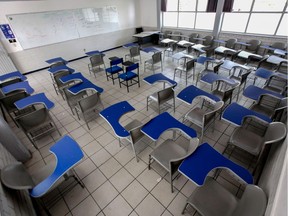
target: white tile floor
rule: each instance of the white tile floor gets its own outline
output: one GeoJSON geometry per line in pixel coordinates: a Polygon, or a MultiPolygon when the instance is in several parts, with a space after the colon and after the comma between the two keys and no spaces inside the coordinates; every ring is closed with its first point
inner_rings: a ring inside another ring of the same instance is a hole
{"type": "MultiPolygon", "coordinates": [[[[84,189],[78,185],[61,197],[63,198],[50,208],[51,213],[56,216],[64,215],[83,216],[95,215],[118,216],[137,215],[141,216],[180,215],[186,200],[196,186],[182,175],[174,181],[175,189],[173,194],[170,190],[170,184],[164,177],[167,173],[154,163],[152,169],[148,171],[148,155],[155,147],[155,143],[146,138],[136,148],[140,161],[136,162],[130,145],[126,144],[120,147],[111,127],[99,116],[93,121],[89,123],[91,130],[88,129],[83,120],[78,121],[77,116],[73,116],[68,106],[61,96],[56,94],[53,88],[51,78],[46,69],[32,74],[27,75],[29,83],[35,89],[35,93],[43,92],[55,103],[55,107],[50,111],[62,135],[67,134],[74,138],[82,148],[85,154],[83,161],[75,167],[75,171],[85,185],[84,189]]],[[[141,84],[139,89],[137,85],[131,86],[129,94],[124,86],[120,89],[117,79],[114,86],[111,80],[107,81],[103,71],[96,74],[96,78],[89,74],[87,65],[89,61],[89,57],[68,63],[70,68],[74,68],[94,83],[103,88],[102,99],[105,107],[120,101],[126,100],[137,109],[121,118],[121,123],[126,123],[135,118],[143,122],[157,115],[152,109],[146,110],[146,97],[163,87],[159,83],[151,87],[143,81],[143,77],[151,75],[153,71],[147,70],[144,75],[144,61],[151,57],[152,53],[145,53],[141,51],[142,62],[140,66],[141,84]]],[[[32,174],[45,164],[53,160],[53,156],[48,149],[61,137],[55,132],[50,136],[46,136],[37,142],[40,151],[35,150],[29,141],[21,131],[10,122],[18,135],[33,153],[33,158],[25,164],[32,174]]],[[[208,129],[205,134],[203,142],[207,142],[216,148],[219,152],[223,152],[230,134],[232,133],[234,127],[218,118],[216,122],[215,130],[208,129]]],[[[178,63],[170,58],[165,56],[163,73],[172,79],[174,70],[178,63]]],[[[167,111],[178,119],[191,107],[176,99],[176,113],[171,108],[167,111]]],[[[222,172],[218,180],[236,193],[239,185],[235,184],[228,175],[222,172]]],[[[108,57],[115,56],[123,57],[129,51],[123,48],[119,48],[105,53],[106,68],[109,64],[108,57]]],[[[185,87],[184,77],[180,78],[178,73],[177,81],[176,94],[185,87]]],[[[241,96],[238,103],[248,106],[253,102],[241,96]]],[[[172,133],[164,133],[156,145],[157,146],[166,138],[170,137],[172,133]]],[[[210,92],[210,87],[198,82],[198,87],[210,92]]],[[[185,215],[193,214],[193,209],[189,208],[185,215]]],[[[191,77],[188,84],[195,84],[191,77]]],[[[195,129],[200,130],[192,126],[195,129]]]]}

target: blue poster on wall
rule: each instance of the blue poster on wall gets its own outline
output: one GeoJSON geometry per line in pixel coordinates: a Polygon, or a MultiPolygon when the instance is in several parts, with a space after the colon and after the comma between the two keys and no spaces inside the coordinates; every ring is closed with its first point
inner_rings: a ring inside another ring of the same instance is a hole
{"type": "Polygon", "coordinates": [[[0,27],[3,33],[7,40],[8,39],[14,39],[15,37],[15,36],[12,31],[9,24],[0,24],[0,27]]]}

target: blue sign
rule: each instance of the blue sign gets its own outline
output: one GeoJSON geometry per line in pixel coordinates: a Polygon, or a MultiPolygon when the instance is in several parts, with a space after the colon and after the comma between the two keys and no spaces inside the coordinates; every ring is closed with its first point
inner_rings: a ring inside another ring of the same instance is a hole
{"type": "Polygon", "coordinates": [[[3,33],[7,40],[8,39],[14,39],[15,37],[15,36],[11,29],[9,24],[0,24],[0,27],[3,33]]]}

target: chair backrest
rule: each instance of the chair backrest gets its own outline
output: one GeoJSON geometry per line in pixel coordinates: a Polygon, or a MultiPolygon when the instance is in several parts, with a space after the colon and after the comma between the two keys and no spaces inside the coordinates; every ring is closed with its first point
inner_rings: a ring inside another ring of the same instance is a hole
{"type": "Polygon", "coordinates": [[[227,82],[228,81],[223,80],[220,80],[216,81],[216,88],[212,91],[213,95],[215,92],[216,94],[221,92],[221,94],[222,98],[221,98],[223,102],[226,102],[227,100],[232,98],[232,96],[234,89],[240,85],[241,84],[236,85],[232,85],[227,82]]]}
{"type": "Polygon", "coordinates": [[[280,103],[281,103],[281,99],[272,95],[268,94],[263,94],[262,96],[261,94],[256,103],[256,104],[261,107],[263,107],[263,109],[267,109],[272,111],[279,107],[280,103]]]}
{"type": "Polygon", "coordinates": [[[237,41],[237,39],[235,38],[231,38],[233,39],[228,39],[225,45],[227,48],[233,49],[235,45],[235,44],[237,41]]]}
{"type": "Polygon", "coordinates": [[[46,119],[51,119],[51,118],[47,109],[44,107],[29,113],[20,117],[16,119],[17,122],[21,127],[24,131],[28,131],[30,128],[35,127],[42,124],[42,123],[46,121],[46,119]]]}
{"type": "Polygon", "coordinates": [[[140,55],[140,50],[139,46],[134,46],[130,48],[129,53],[130,51],[130,55],[131,59],[133,57],[135,57],[140,55]]]}
{"type": "Polygon", "coordinates": [[[165,32],[164,30],[163,36],[164,40],[166,38],[170,38],[169,34],[173,33],[171,32],[173,31],[167,30],[165,32]]]}
{"type": "Polygon", "coordinates": [[[129,131],[130,137],[131,140],[133,145],[139,141],[144,135],[141,130],[143,126],[144,125],[138,125],[140,126],[136,127],[129,131]]]}
{"type": "Polygon", "coordinates": [[[160,104],[166,102],[166,101],[172,99],[170,98],[174,98],[174,87],[176,86],[171,86],[169,87],[164,89],[157,92],[158,96],[158,103],[160,104]]]}
{"type": "Polygon", "coordinates": [[[262,42],[259,40],[253,39],[251,40],[247,43],[251,45],[249,46],[247,46],[247,50],[250,51],[255,52],[255,54],[258,50],[262,42]]]}
{"type": "Polygon", "coordinates": [[[258,135],[263,137],[265,134],[269,126],[269,123],[265,121],[264,121],[259,118],[255,116],[245,116],[242,121],[240,127],[245,129],[246,130],[250,131],[258,135]]]}
{"type": "Polygon", "coordinates": [[[68,84],[63,84],[60,80],[61,77],[71,74],[71,72],[66,70],[62,70],[58,72],[54,75],[54,79],[57,86],[60,87],[66,85],[68,84]]]}
{"type": "Polygon", "coordinates": [[[174,52],[177,48],[177,43],[173,42],[172,41],[169,45],[170,50],[168,51],[174,52]]]}
{"type": "Polygon", "coordinates": [[[153,64],[155,64],[162,61],[162,52],[157,52],[152,55],[152,60],[153,64]]]}
{"type": "Polygon", "coordinates": [[[195,63],[196,59],[192,59],[192,60],[186,62],[185,68],[186,72],[190,71],[195,65],[195,63]]]}
{"type": "Polygon", "coordinates": [[[96,54],[90,57],[91,66],[93,67],[98,66],[104,64],[103,58],[102,54],[96,54]]]}
{"type": "Polygon", "coordinates": [[[203,45],[207,46],[211,46],[213,43],[214,36],[210,35],[208,35],[204,37],[205,41],[203,41],[203,45]]]}
{"type": "Polygon", "coordinates": [[[29,96],[30,95],[23,91],[19,91],[15,92],[1,99],[1,101],[6,110],[9,112],[13,110],[17,109],[14,103],[19,100],[21,99],[29,96]]]}
{"type": "Polygon", "coordinates": [[[77,103],[78,101],[84,97],[85,94],[86,96],[86,91],[83,91],[75,95],[68,91],[68,88],[70,87],[66,87],[64,88],[63,89],[64,95],[68,104],[70,107],[74,107],[77,103]]]}
{"type": "Polygon", "coordinates": [[[223,107],[224,103],[223,101],[217,101],[219,102],[215,102],[213,105],[213,109],[212,110],[207,112],[208,113],[205,113],[203,121],[204,121],[203,123],[203,127],[204,127],[210,123],[212,119],[216,116],[217,111],[218,111],[223,107]]]}
{"type": "Polygon", "coordinates": [[[191,35],[190,33],[189,40],[189,41],[193,43],[197,43],[197,40],[193,38],[198,38],[199,36],[199,34],[197,33],[192,33],[191,35]]]}
{"type": "Polygon", "coordinates": [[[181,37],[182,33],[178,31],[174,31],[173,34],[173,36],[171,36],[171,39],[179,41],[180,39],[181,41],[181,37]],[[175,36],[178,35],[180,36],[175,36]]]}
{"type": "Polygon", "coordinates": [[[283,61],[281,62],[280,62],[275,70],[275,72],[277,72],[287,75],[288,71],[288,65],[287,61],[283,61]]]}
{"type": "Polygon", "coordinates": [[[286,44],[283,42],[275,42],[270,46],[277,49],[279,49],[284,50],[286,48],[286,44]]]}
{"type": "Polygon", "coordinates": [[[264,89],[270,89],[275,91],[282,92],[287,85],[288,85],[287,80],[277,76],[270,76],[268,80],[264,86],[264,89]]]}
{"type": "Polygon", "coordinates": [[[84,112],[90,110],[94,108],[100,103],[101,103],[100,98],[100,93],[97,92],[93,94],[83,98],[84,99],[79,100],[78,103],[82,113],[86,113],[84,112]]]}
{"type": "Polygon", "coordinates": [[[50,65],[50,69],[51,68],[57,67],[62,65],[66,65],[66,62],[64,61],[58,61],[60,62],[53,63],[50,65]]]}
{"type": "Polygon", "coordinates": [[[123,62],[123,58],[117,58],[119,59],[112,60],[110,61],[110,65],[111,67],[115,65],[122,64],[123,62]]]}
{"type": "Polygon", "coordinates": [[[231,215],[236,216],[263,216],[265,212],[267,204],[267,198],[265,193],[261,188],[256,185],[252,185],[250,184],[248,185],[247,185],[244,192],[243,193],[241,198],[236,207],[236,208],[231,215]]]}
{"type": "Polygon", "coordinates": [[[274,122],[270,123],[266,131],[264,138],[265,141],[264,144],[271,144],[279,141],[285,138],[287,134],[287,132],[286,125],[284,123],[280,122],[274,122]]]}

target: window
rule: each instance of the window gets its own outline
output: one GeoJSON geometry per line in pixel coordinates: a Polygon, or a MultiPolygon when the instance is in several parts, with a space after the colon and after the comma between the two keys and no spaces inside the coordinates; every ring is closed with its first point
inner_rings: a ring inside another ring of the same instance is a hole
{"type": "MultiPolygon", "coordinates": [[[[221,31],[232,32],[255,34],[272,35],[287,36],[288,26],[287,14],[288,10],[287,4],[287,0],[234,0],[234,1],[231,13],[223,12],[223,19],[220,27],[221,31]]],[[[207,13],[206,11],[208,0],[167,0],[167,12],[163,12],[163,26],[168,27],[196,29],[213,30],[216,13],[207,13]]]]}

